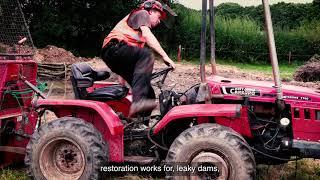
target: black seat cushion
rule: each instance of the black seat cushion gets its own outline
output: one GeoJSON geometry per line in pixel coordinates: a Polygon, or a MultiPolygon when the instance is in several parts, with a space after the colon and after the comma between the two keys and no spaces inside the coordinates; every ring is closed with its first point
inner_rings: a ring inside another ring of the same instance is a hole
{"type": "Polygon", "coordinates": [[[92,92],[87,94],[86,99],[90,100],[101,101],[115,100],[119,100],[123,98],[127,95],[129,89],[125,86],[121,85],[114,85],[106,87],[97,89],[92,92]]]}
{"type": "Polygon", "coordinates": [[[107,71],[96,71],[92,69],[90,65],[84,62],[80,62],[82,63],[76,63],[71,66],[72,77],[74,80],[74,85],[78,88],[87,88],[92,86],[95,81],[105,80],[106,79],[110,77],[110,73],[107,71]]]}

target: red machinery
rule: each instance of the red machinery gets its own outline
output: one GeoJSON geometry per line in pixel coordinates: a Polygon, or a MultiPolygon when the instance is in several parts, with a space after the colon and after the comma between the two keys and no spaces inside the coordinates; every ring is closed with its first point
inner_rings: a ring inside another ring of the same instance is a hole
{"type": "MultiPolygon", "coordinates": [[[[153,74],[153,79],[159,79],[156,84],[161,90],[159,97],[160,115],[136,117],[135,121],[127,117],[132,98],[127,87],[113,83],[107,83],[98,81],[109,77],[109,72],[97,72],[85,63],[72,64],[72,81],[76,99],[72,100],[48,100],[36,87],[36,65],[29,54],[9,53],[1,53],[0,67],[2,74],[0,88],[1,101],[0,122],[0,165],[4,166],[16,160],[21,160],[23,155],[14,155],[26,153],[25,160],[30,176],[36,179],[97,179],[101,177],[101,168],[112,163],[132,162],[142,164],[158,164],[162,161],[168,165],[173,165],[178,162],[196,166],[216,166],[218,170],[210,173],[198,171],[192,174],[183,174],[187,176],[195,176],[203,178],[240,179],[255,179],[256,163],[273,164],[284,163],[291,160],[291,156],[320,158],[320,94],[314,90],[292,86],[281,86],[279,76],[268,2],[264,0],[271,57],[273,64],[276,85],[268,82],[247,81],[228,79],[214,75],[205,79],[202,68],[202,83],[193,86],[185,92],[162,90],[162,86],[171,68],[167,68],[153,74]],[[41,124],[41,116],[46,111],[53,111],[58,118],[45,124],[41,124]],[[34,93],[44,99],[33,99],[31,104],[31,97],[34,93]],[[142,122],[151,126],[143,128],[137,128],[142,122]]],[[[167,177],[182,177],[173,172],[167,172],[167,177]]]]}

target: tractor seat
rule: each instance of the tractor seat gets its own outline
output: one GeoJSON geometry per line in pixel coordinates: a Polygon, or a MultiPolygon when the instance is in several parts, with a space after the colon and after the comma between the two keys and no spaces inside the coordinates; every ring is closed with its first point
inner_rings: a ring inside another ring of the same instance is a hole
{"type": "Polygon", "coordinates": [[[105,80],[106,79],[110,77],[110,73],[107,71],[96,71],[91,68],[91,66],[86,63],[81,62],[83,63],[78,63],[72,64],[71,69],[72,74],[70,78],[71,78],[72,83],[74,92],[76,99],[82,99],[99,101],[118,100],[122,99],[126,96],[128,92],[128,88],[126,86],[120,85],[113,85],[101,88],[98,88],[94,90],[95,91],[89,93],[86,88],[92,87],[95,81],[105,80]]]}
{"type": "Polygon", "coordinates": [[[87,98],[85,98],[89,100],[102,101],[115,100],[119,100],[123,98],[127,95],[128,91],[128,88],[122,85],[113,85],[107,87],[96,89],[92,92],[87,94],[87,98]]]}

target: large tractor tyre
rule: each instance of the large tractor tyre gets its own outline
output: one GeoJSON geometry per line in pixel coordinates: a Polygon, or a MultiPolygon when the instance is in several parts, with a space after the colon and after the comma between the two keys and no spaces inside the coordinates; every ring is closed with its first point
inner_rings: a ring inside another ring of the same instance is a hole
{"type": "Polygon", "coordinates": [[[86,122],[81,119],[69,117],[65,117],[50,122],[41,126],[32,136],[29,143],[26,148],[25,163],[27,167],[28,175],[33,179],[41,180],[50,179],[57,179],[72,180],[76,179],[85,180],[92,180],[101,179],[102,174],[101,173],[100,168],[108,162],[108,147],[101,134],[92,124],[86,122]]]}
{"type": "Polygon", "coordinates": [[[254,157],[250,148],[241,135],[240,135],[231,129],[217,124],[200,124],[190,128],[181,133],[173,142],[168,152],[166,159],[166,164],[173,167],[173,171],[166,171],[168,179],[211,179],[226,180],[224,179],[233,180],[246,180],[255,179],[256,166],[254,157]],[[192,166],[195,167],[195,171],[186,170],[187,172],[182,171],[176,168],[177,166],[184,167],[192,166]]]}

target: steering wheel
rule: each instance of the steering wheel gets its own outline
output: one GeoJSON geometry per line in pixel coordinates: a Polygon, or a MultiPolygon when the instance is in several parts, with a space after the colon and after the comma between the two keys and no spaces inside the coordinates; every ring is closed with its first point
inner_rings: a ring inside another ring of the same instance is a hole
{"type": "Polygon", "coordinates": [[[162,79],[157,82],[158,83],[164,84],[164,82],[166,78],[168,73],[173,70],[173,67],[169,66],[169,67],[163,69],[157,72],[152,73],[151,80],[158,78],[158,77],[163,76],[162,79]]]}
{"type": "Polygon", "coordinates": [[[151,77],[151,81],[152,80],[161,76],[163,76],[161,82],[161,83],[165,83],[164,82],[166,79],[169,72],[173,70],[173,67],[169,66],[169,67],[163,69],[157,72],[152,73],[151,77]]]}

